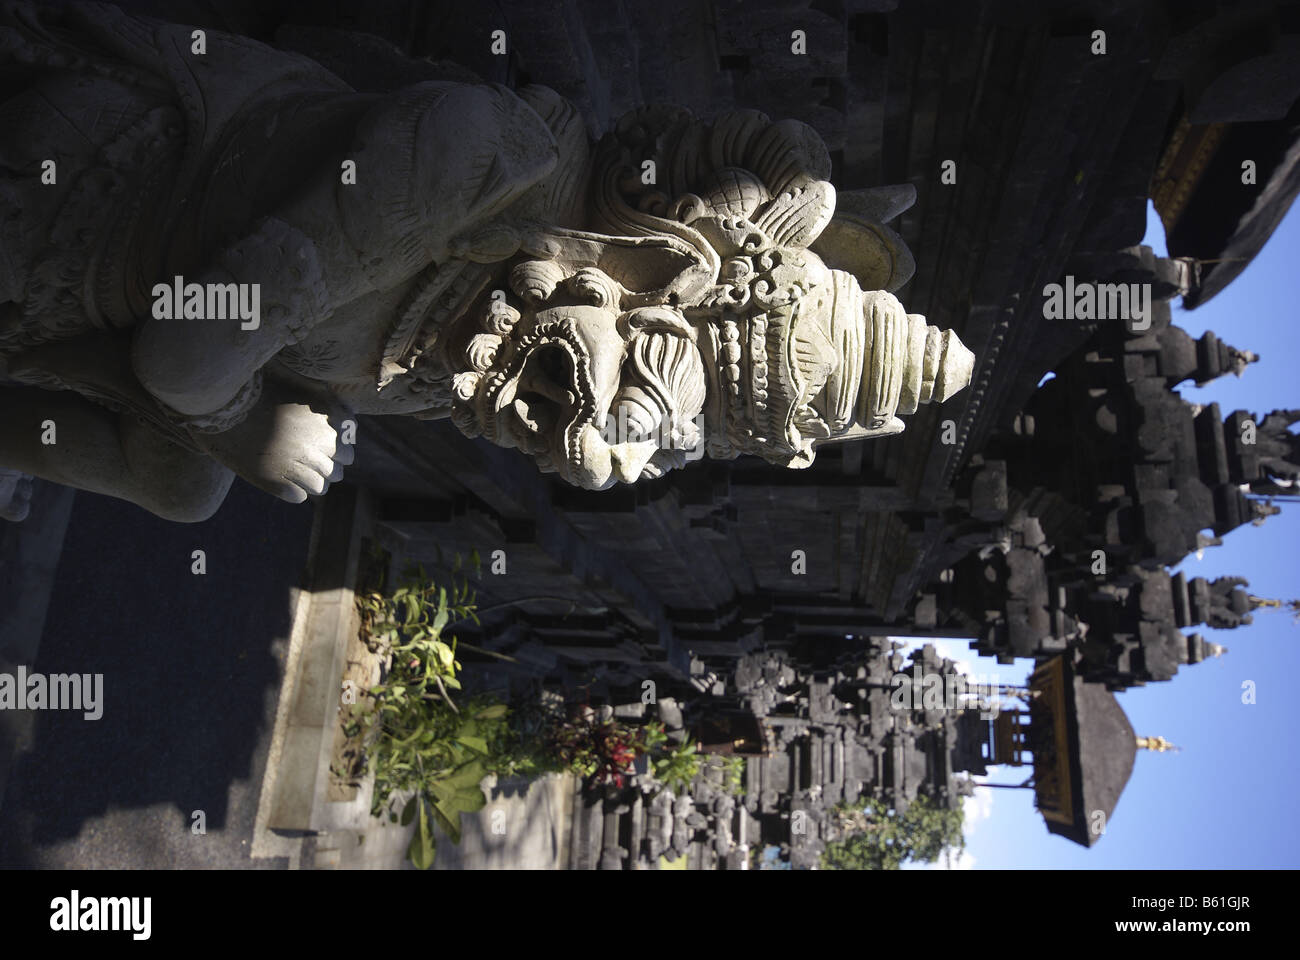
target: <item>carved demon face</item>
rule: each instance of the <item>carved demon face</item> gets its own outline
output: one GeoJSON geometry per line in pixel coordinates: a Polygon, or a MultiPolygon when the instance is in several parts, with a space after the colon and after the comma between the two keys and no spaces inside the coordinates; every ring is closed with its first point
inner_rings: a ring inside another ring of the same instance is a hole
{"type": "Polygon", "coordinates": [[[567,482],[593,491],[660,475],[703,453],[697,420],[706,395],[703,368],[691,328],[677,312],[661,306],[623,312],[611,308],[580,303],[547,307],[517,319],[498,311],[497,333],[481,334],[472,339],[466,355],[476,372],[456,377],[456,393],[464,402],[455,419],[466,432],[480,432],[497,444],[516,447],[535,458],[543,472],[556,472],[567,482]]]}
{"type": "MultiPolygon", "coordinates": [[[[504,290],[467,340],[462,329],[445,342],[454,395],[452,418],[463,432],[522,450],[573,485],[595,490],[658,475],[702,454],[705,423],[709,456],[723,458],[749,453],[791,468],[812,465],[817,442],[894,435],[920,403],[941,402],[970,381],[974,357],[951,332],[932,327],[888,293],[910,274],[910,257],[869,214],[884,203],[856,203],[838,220],[826,149],[809,127],[738,111],[706,127],[677,112],[652,111],[635,116],[600,146],[591,178],[589,217],[582,227],[521,221],[500,226],[510,258],[509,283],[521,307],[506,305],[504,290]],[[662,155],[667,178],[649,186],[636,175],[638,157],[662,155]]],[[[484,249],[481,262],[498,262],[484,249]]]]}

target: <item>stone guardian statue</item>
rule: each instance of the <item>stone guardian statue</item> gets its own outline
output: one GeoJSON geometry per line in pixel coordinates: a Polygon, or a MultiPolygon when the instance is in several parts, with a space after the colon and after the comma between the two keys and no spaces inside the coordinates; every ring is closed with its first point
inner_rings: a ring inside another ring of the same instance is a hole
{"type": "Polygon", "coordinates": [[[339,430],[358,413],[451,419],[466,434],[518,449],[569,483],[595,490],[662,474],[705,450],[712,458],[753,454],[787,467],[808,467],[820,443],[898,433],[920,403],[942,402],[970,382],[974,358],[955,336],[907,313],[892,293],[911,275],[911,255],[883,222],[911,201],[908,187],[835,196],[825,144],[804,124],[740,110],[704,123],[675,108],[651,107],[626,116],[594,149],[574,108],[551,90],[434,78],[385,92],[359,92],[311,58],[209,30],[200,54],[191,28],[134,17],[92,2],[55,9],[10,2],[0,6],[0,496],[0,515],[20,518],[27,474],[129,500],[163,517],[190,522],[213,515],[236,475],[289,502],[324,492],[353,457],[339,430]]]}

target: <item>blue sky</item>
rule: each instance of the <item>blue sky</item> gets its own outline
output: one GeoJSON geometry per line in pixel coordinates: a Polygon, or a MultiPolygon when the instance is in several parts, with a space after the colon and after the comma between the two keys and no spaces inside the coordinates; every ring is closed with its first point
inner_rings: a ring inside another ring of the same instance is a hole
{"type": "MultiPolygon", "coordinates": [[[[1172,681],[1130,689],[1117,696],[1139,735],[1162,735],[1182,748],[1180,753],[1139,752],[1133,774],[1102,839],[1090,850],[1049,834],[1033,806],[1032,790],[981,790],[967,806],[967,856],[957,866],[978,869],[1015,868],[1295,868],[1300,866],[1300,831],[1297,827],[1300,766],[1292,739],[1299,733],[1291,686],[1300,674],[1300,628],[1284,610],[1259,610],[1252,625],[1232,630],[1198,629],[1207,639],[1230,648],[1224,657],[1182,668],[1172,681]],[[1243,704],[1243,681],[1254,681],[1255,704],[1243,704]]],[[[1229,375],[1201,389],[1186,385],[1178,389],[1189,402],[1218,402],[1224,415],[1241,408],[1261,416],[1271,410],[1300,406],[1300,288],[1300,206],[1294,206],[1260,254],[1225,291],[1194,312],[1174,304],[1174,322],[1196,338],[1209,328],[1230,345],[1261,355],[1240,379],[1229,375]]],[[[1224,537],[1224,545],[1187,558],[1181,566],[1188,577],[1244,576],[1255,595],[1288,599],[1300,595],[1296,548],[1300,541],[1300,503],[1290,503],[1261,526],[1244,526],[1224,537]]],[[[1033,664],[1026,659],[1006,668],[971,651],[964,641],[936,643],[943,655],[969,663],[969,672],[1023,682],[1033,664]]],[[[1145,244],[1166,255],[1163,227],[1150,206],[1145,244]]],[[[1005,767],[988,780],[1020,783],[1029,772],[1005,767]]]]}

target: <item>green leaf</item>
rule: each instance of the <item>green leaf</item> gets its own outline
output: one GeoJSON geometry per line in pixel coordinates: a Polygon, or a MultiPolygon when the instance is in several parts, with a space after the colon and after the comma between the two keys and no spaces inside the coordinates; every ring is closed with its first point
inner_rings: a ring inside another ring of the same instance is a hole
{"type": "Polygon", "coordinates": [[[406,826],[410,824],[414,818],[416,811],[416,806],[419,801],[418,796],[413,796],[407,803],[402,812],[400,822],[400,826],[406,826]]]}
{"type": "Polygon", "coordinates": [[[487,720],[498,719],[504,717],[508,714],[508,706],[505,704],[495,704],[484,709],[476,714],[476,718],[482,720],[487,720]]]}
{"type": "Polygon", "coordinates": [[[483,791],[477,787],[470,791],[461,791],[456,794],[452,802],[454,809],[468,813],[474,813],[483,809],[487,804],[487,799],[483,791]]]}
{"type": "Polygon", "coordinates": [[[486,773],[481,761],[475,759],[457,768],[447,780],[449,784],[458,788],[463,787],[476,787],[486,773]]]}
{"type": "Polygon", "coordinates": [[[460,845],[461,840],[461,832],[459,822],[459,811],[449,806],[438,805],[434,806],[433,811],[435,819],[454,844],[460,845]]]}
{"type": "Polygon", "coordinates": [[[454,651],[451,646],[439,640],[435,640],[431,644],[440,664],[444,671],[451,671],[454,661],[454,651]]]}
{"type": "Polygon", "coordinates": [[[457,788],[453,785],[441,780],[434,780],[426,784],[427,788],[439,802],[450,803],[456,794],[457,788]]]}
{"type": "Polygon", "coordinates": [[[433,865],[435,850],[435,841],[430,827],[425,805],[420,802],[418,827],[413,836],[408,851],[408,857],[417,868],[423,870],[428,869],[433,865]]]}
{"type": "Polygon", "coordinates": [[[489,751],[487,743],[485,739],[479,736],[461,734],[456,738],[458,742],[484,755],[488,755],[489,751]]]}
{"type": "Polygon", "coordinates": [[[447,593],[445,587],[440,587],[436,609],[436,613],[433,623],[433,628],[435,632],[440,631],[447,622],[449,618],[449,613],[447,605],[447,593]]]}
{"type": "Polygon", "coordinates": [[[426,732],[422,729],[418,728],[407,737],[400,738],[393,736],[390,741],[395,745],[400,746],[406,746],[411,744],[426,732]]]}

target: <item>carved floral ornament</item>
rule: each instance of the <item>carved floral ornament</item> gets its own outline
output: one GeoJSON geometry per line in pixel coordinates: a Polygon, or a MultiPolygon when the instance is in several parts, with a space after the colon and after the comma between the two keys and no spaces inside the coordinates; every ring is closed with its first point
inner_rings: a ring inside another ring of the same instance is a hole
{"type": "Polygon", "coordinates": [[[508,274],[511,297],[484,295],[474,308],[477,328],[467,336],[440,338],[441,359],[451,377],[454,422],[465,433],[522,450],[569,482],[592,490],[661,474],[684,463],[701,442],[715,459],[753,453],[784,467],[809,467],[817,443],[897,434],[921,403],[943,402],[970,382],[974,357],[952,331],[929,326],[890,293],[910,277],[912,264],[903,242],[880,224],[911,201],[897,189],[846,195],[838,212],[825,145],[808,126],[794,121],[773,122],[753,111],[730,113],[709,126],[676,109],[651,108],[629,115],[600,143],[593,158],[586,230],[500,220],[479,237],[463,239],[460,248],[499,244],[515,251],[508,274]],[[642,183],[642,161],[655,156],[657,184],[642,183]]]}

